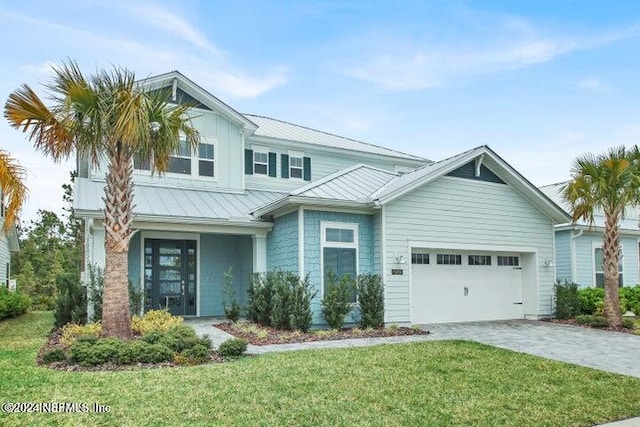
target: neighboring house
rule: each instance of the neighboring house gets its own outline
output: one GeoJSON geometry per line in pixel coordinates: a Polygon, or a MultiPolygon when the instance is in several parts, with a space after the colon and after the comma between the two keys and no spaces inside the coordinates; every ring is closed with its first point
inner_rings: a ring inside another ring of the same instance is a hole
{"type": "Polygon", "coordinates": [[[11,280],[11,257],[13,252],[19,252],[19,244],[16,226],[12,225],[7,232],[2,231],[4,224],[4,206],[0,206],[0,285],[15,291],[15,282],[11,280]]]}
{"type": "MultiPolygon", "coordinates": [[[[568,221],[567,214],[485,145],[436,163],[416,156],[268,118],[238,113],[179,73],[173,72],[148,79],[143,84],[150,90],[169,88],[174,102],[189,101],[197,104],[193,121],[204,137],[197,152],[182,150],[172,158],[170,170],[164,177],[151,176],[148,165],[134,161],[136,217],[129,255],[129,278],[144,291],[145,309],[167,307],[173,314],[205,316],[223,316],[224,272],[232,267],[235,298],[245,304],[250,273],[284,269],[308,277],[319,293],[313,302],[314,324],[323,324],[320,307],[326,273],[349,274],[378,273],[385,283],[385,322],[399,324],[540,317],[549,316],[555,276],[549,264],[553,259],[553,226],[568,221]]],[[[79,158],[75,200],[76,214],[86,220],[86,264],[104,265],[104,231],[102,224],[104,170],[89,168],[87,159],[79,158]]]]}
{"type": "MultiPolygon", "coordinates": [[[[604,273],[602,263],[603,257],[602,253],[604,222],[604,213],[596,213],[593,225],[583,221],[574,223],[557,224],[555,233],[556,259],[556,276],[558,280],[565,280],[576,283],[583,287],[604,287],[604,273]]],[[[619,265],[620,273],[620,286],[633,286],[639,283],[639,252],[640,234],[638,209],[627,209],[620,227],[620,237],[622,258],[619,265]]],[[[539,189],[567,211],[570,211],[568,204],[564,201],[561,192],[566,182],[544,186],[539,189]]]]}

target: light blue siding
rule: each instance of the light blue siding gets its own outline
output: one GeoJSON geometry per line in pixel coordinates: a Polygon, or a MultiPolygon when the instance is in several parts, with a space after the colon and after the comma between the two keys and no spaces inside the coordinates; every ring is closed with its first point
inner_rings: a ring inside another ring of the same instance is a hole
{"type": "MultiPolygon", "coordinates": [[[[305,273],[309,275],[310,284],[319,291],[312,304],[314,325],[325,325],[321,310],[321,266],[320,262],[321,246],[321,222],[326,221],[352,223],[357,223],[359,244],[358,253],[358,274],[369,273],[375,273],[373,216],[369,215],[334,212],[304,210],[304,242],[305,254],[304,259],[305,273]]],[[[357,313],[352,313],[346,317],[347,322],[357,321],[357,313]]]]}
{"type": "MultiPolygon", "coordinates": [[[[594,263],[594,247],[601,247],[603,240],[602,234],[595,232],[585,232],[575,241],[576,249],[576,259],[577,283],[582,287],[591,287],[595,286],[594,263]]],[[[623,262],[623,281],[625,286],[632,286],[639,283],[638,248],[638,244],[635,237],[623,236],[621,242],[623,253],[622,264],[623,262]]]]}
{"type": "Polygon", "coordinates": [[[267,270],[270,271],[276,270],[291,271],[298,274],[298,212],[296,211],[289,214],[274,219],[274,223],[272,231],[267,234],[267,270]]]}
{"type": "Polygon", "coordinates": [[[381,216],[380,212],[373,215],[372,233],[373,231],[373,271],[378,274],[381,274],[382,270],[381,263],[382,241],[381,216]]]}
{"type": "Polygon", "coordinates": [[[217,234],[200,234],[200,241],[200,316],[224,316],[223,304],[225,300],[224,287],[224,274],[231,266],[233,275],[235,297],[242,307],[246,305],[248,284],[252,269],[252,241],[250,236],[241,236],[217,234]]]}
{"type": "Polygon", "coordinates": [[[141,264],[142,254],[141,237],[140,232],[137,232],[132,238],[129,245],[128,262],[129,280],[132,285],[137,288],[142,288],[141,273],[141,264]]]}
{"type": "Polygon", "coordinates": [[[553,257],[553,225],[551,220],[536,208],[524,197],[508,185],[497,184],[451,177],[442,177],[395,200],[384,206],[386,239],[385,256],[387,269],[384,273],[386,288],[386,322],[410,323],[410,296],[408,275],[396,276],[390,274],[395,254],[407,254],[410,240],[424,242],[434,242],[453,245],[482,245],[488,247],[502,246],[532,248],[537,255],[537,265],[533,263],[536,258],[529,255],[529,264],[523,272],[523,295],[525,314],[532,317],[549,315],[553,293],[554,269],[543,267],[543,261],[553,257]]]}
{"type": "Polygon", "coordinates": [[[562,280],[572,281],[572,272],[571,241],[571,230],[563,230],[565,231],[556,232],[555,237],[555,246],[556,276],[557,280],[564,281],[562,280]]]}

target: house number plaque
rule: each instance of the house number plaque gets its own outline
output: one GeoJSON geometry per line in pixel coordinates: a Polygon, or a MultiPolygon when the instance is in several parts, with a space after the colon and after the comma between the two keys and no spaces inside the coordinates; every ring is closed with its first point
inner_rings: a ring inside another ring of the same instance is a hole
{"type": "Polygon", "coordinates": [[[392,269],[391,272],[392,275],[403,275],[403,269],[392,269]]]}

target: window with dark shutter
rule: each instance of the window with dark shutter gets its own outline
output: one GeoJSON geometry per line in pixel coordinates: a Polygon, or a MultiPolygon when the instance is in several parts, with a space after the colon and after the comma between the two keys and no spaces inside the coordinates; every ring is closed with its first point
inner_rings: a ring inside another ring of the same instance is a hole
{"type": "Polygon", "coordinates": [[[284,178],[289,178],[289,155],[285,154],[281,154],[281,177],[284,178]]]}
{"type": "Polygon", "coordinates": [[[253,173],[253,150],[249,149],[245,149],[245,174],[252,175],[253,173]]]}
{"type": "Polygon", "coordinates": [[[303,160],[303,177],[305,181],[311,181],[311,161],[310,157],[304,157],[303,160]]]}
{"type": "Polygon", "coordinates": [[[277,154],[272,152],[271,151],[268,155],[269,171],[268,175],[271,177],[276,177],[277,175],[277,154]]]}

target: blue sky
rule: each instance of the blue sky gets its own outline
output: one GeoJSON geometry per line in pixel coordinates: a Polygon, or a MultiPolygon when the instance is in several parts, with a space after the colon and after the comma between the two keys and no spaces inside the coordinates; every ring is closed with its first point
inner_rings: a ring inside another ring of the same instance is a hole
{"type": "MultiPolygon", "coordinates": [[[[530,1],[183,1],[89,1],[41,2],[25,0],[0,4],[0,35],[4,42],[0,86],[3,99],[23,82],[33,86],[41,94],[52,65],[71,57],[87,72],[116,63],[134,70],[140,78],[177,69],[239,111],[268,116],[438,160],[482,144],[487,144],[536,185],[544,185],[568,179],[572,159],[587,152],[602,152],[609,146],[640,143],[640,2],[619,0],[611,2],[578,0],[530,1]]],[[[23,220],[32,218],[38,208],[60,211],[63,185],[74,162],[58,165],[34,151],[24,137],[1,120],[0,141],[28,170],[29,201],[23,212],[23,220]]]]}

